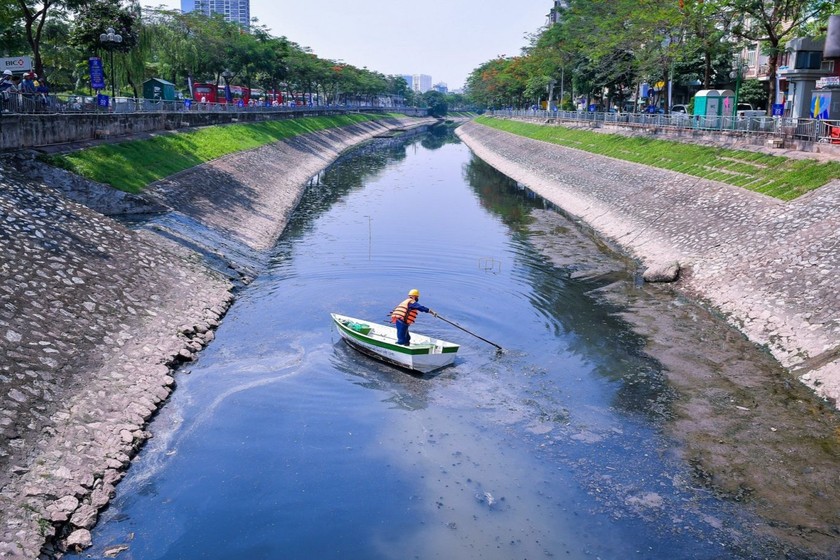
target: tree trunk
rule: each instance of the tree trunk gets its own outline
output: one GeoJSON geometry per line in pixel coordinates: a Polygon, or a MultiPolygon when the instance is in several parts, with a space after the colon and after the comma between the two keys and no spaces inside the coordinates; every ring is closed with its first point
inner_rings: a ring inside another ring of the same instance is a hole
{"type": "Polygon", "coordinates": [[[776,99],[776,82],[778,67],[778,51],[779,40],[776,38],[771,38],[771,55],[769,59],[768,68],[769,93],[767,103],[767,109],[771,111],[776,99]]]}
{"type": "Polygon", "coordinates": [[[40,52],[40,39],[48,10],[52,4],[52,0],[44,0],[41,10],[32,12],[23,0],[18,0],[18,3],[24,15],[25,23],[25,28],[27,41],[32,49],[34,62],[34,71],[39,77],[43,77],[43,64],[40,52]]]}
{"type": "Polygon", "coordinates": [[[710,83],[712,71],[712,58],[710,50],[706,50],[704,54],[705,61],[704,66],[704,82],[703,89],[710,89],[710,83]]]}

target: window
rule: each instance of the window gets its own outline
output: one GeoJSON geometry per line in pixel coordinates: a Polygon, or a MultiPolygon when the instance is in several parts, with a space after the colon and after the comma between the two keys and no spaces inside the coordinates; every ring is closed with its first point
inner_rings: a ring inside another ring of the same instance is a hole
{"type": "Polygon", "coordinates": [[[820,69],[822,62],[822,52],[818,51],[800,51],[796,53],[796,59],[794,67],[796,69],[820,69]]]}

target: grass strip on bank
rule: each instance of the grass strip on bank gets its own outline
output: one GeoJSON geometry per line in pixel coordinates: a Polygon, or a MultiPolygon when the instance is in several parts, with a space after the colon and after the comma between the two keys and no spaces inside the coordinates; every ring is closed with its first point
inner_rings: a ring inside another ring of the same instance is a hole
{"type": "Polygon", "coordinates": [[[183,132],[164,134],[147,139],[105,144],[67,154],[43,156],[43,160],[52,165],[65,169],[89,179],[106,184],[130,193],[138,193],[149,184],[182,171],[232,153],[249,150],[271,143],[299,135],[394,116],[388,115],[346,114],[348,115],[321,116],[197,128],[183,132]]]}
{"type": "Polygon", "coordinates": [[[833,180],[840,178],[840,162],[821,162],[811,159],[794,159],[757,152],[700,145],[641,137],[631,137],[552,125],[540,125],[488,117],[479,117],[476,122],[500,130],[527,137],[618,159],[679,172],[744,188],[783,200],[792,200],[833,180]]]}

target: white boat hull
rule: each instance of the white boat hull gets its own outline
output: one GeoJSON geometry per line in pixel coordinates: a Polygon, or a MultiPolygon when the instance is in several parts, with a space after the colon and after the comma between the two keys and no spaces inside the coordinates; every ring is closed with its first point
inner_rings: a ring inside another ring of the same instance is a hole
{"type": "Polygon", "coordinates": [[[460,345],[419,334],[411,333],[411,344],[407,346],[397,344],[397,335],[396,328],[333,313],[331,316],[343,339],[347,344],[361,352],[392,365],[423,373],[430,372],[452,364],[460,345]]]}

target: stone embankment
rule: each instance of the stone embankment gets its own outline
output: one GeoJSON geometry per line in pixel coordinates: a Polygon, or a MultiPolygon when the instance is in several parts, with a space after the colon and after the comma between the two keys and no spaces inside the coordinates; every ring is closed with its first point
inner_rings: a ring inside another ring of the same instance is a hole
{"type": "Polygon", "coordinates": [[[99,510],[107,504],[132,457],[149,436],[145,426],[175,386],[175,370],[214,339],[214,331],[233,300],[234,280],[247,280],[251,270],[217,273],[197,244],[162,230],[129,228],[105,215],[160,210],[175,213],[222,238],[259,253],[274,245],[311,177],[337,158],[343,150],[390,130],[433,123],[433,119],[389,119],[319,132],[217,160],[153,185],[143,197],[127,196],[40,165],[18,154],[0,159],[0,439],[0,557],[30,559],[60,555],[64,547],[86,547],[99,510]]]}
{"type": "Polygon", "coordinates": [[[755,343],[768,349],[783,366],[822,396],[835,402],[840,396],[840,291],[836,286],[840,265],[840,181],[835,181],[792,202],[784,202],[724,184],[613,159],[518,136],[470,122],[458,129],[457,134],[479,157],[585,223],[641,261],[649,270],[664,270],[677,263],[680,270],[679,289],[711,306],[755,343]]]}

